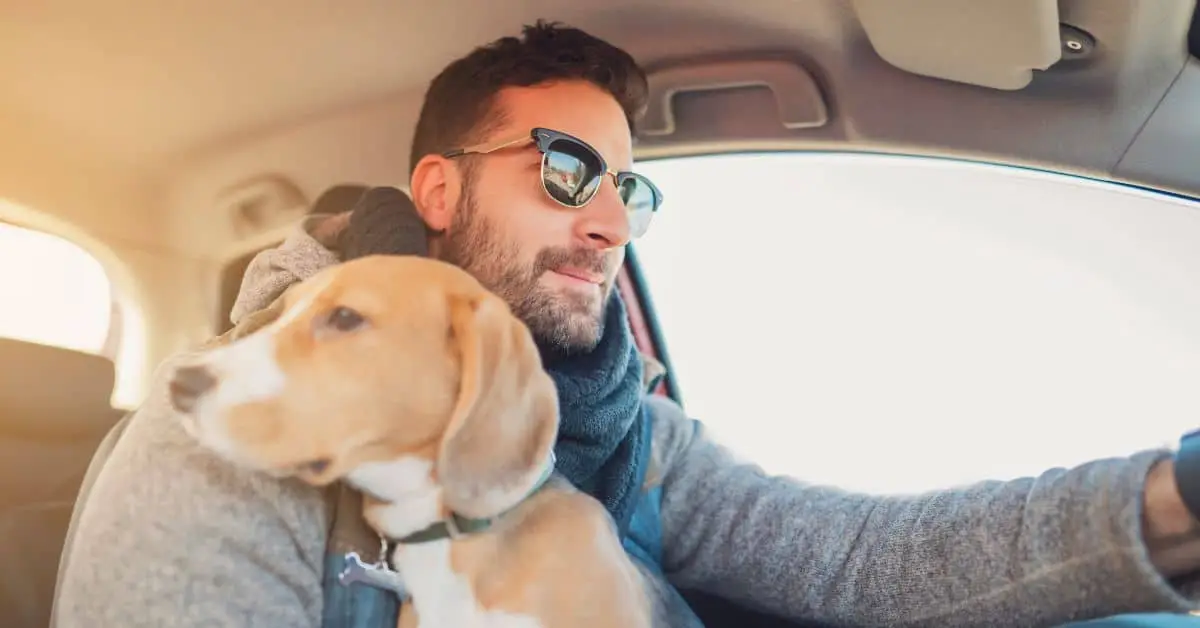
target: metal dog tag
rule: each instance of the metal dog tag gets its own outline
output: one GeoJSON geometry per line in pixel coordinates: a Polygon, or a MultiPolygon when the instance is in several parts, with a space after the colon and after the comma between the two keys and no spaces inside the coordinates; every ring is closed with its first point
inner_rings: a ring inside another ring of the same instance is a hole
{"type": "Polygon", "coordinates": [[[392,592],[402,601],[406,600],[409,596],[400,575],[383,564],[365,564],[356,552],[349,552],[344,556],[345,566],[343,570],[339,575],[339,581],[344,587],[357,583],[392,592]]]}

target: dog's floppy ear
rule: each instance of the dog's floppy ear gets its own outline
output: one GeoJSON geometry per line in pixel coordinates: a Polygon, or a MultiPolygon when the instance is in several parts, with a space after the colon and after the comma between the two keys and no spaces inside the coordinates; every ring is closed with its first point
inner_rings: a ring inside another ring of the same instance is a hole
{"type": "Polygon", "coordinates": [[[518,503],[537,483],[558,433],[558,398],[553,381],[543,369],[541,360],[528,329],[513,315],[501,299],[488,293],[478,296],[451,296],[449,302],[451,343],[460,351],[461,373],[459,396],[441,444],[436,471],[446,507],[467,517],[490,517],[518,503]]]}

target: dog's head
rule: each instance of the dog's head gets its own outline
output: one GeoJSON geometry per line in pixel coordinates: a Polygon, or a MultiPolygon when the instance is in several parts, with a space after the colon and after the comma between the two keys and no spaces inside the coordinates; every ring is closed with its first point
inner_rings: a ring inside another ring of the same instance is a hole
{"type": "Polygon", "coordinates": [[[346,477],[364,465],[414,459],[429,461],[430,480],[441,489],[444,506],[464,514],[489,514],[519,500],[540,479],[557,434],[557,395],[528,330],[503,302],[465,272],[448,264],[420,257],[370,256],[328,268],[291,288],[275,307],[275,319],[257,330],[175,367],[169,385],[171,402],[194,438],[233,462],[280,476],[294,476],[318,486],[346,477]]]}

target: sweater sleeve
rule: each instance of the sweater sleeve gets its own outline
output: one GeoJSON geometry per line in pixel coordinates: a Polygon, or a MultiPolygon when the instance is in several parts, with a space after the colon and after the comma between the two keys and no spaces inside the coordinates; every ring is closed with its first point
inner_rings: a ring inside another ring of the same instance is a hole
{"type": "Polygon", "coordinates": [[[653,399],[656,437],[663,479],[664,569],[676,586],[701,590],[753,608],[790,618],[844,625],[935,626],[1051,625],[1130,612],[1183,611],[1196,608],[1197,581],[1170,583],[1153,568],[1140,532],[1142,492],[1149,468],[1169,452],[1148,450],[1128,458],[1100,460],[1069,469],[1054,469],[1034,477],[1005,482],[989,481],[962,488],[902,497],[864,495],[765,474],[759,467],[736,460],[729,451],[708,438],[701,423],[689,419],[673,401],[653,399]]]}

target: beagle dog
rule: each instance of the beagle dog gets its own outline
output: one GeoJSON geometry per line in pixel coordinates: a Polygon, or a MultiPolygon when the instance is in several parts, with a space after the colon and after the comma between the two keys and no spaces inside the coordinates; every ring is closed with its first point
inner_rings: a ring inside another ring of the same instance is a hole
{"type": "Polygon", "coordinates": [[[344,480],[364,494],[364,518],[379,534],[397,543],[390,559],[409,594],[402,607],[399,627],[650,627],[652,611],[642,575],[625,553],[604,507],[553,473],[553,448],[558,430],[557,394],[526,326],[512,314],[506,303],[456,266],[416,256],[370,256],[328,267],[289,289],[274,308],[273,318],[244,335],[208,349],[173,371],[169,386],[171,401],[188,432],[202,444],[233,463],[280,477],[296,477],[317,487],[344,480]]]}

